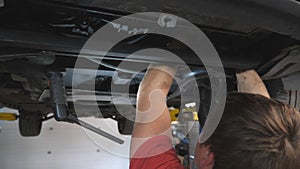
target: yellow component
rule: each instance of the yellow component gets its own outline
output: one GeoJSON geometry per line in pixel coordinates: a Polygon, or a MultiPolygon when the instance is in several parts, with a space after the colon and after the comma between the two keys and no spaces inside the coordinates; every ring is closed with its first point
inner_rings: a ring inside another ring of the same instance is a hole
{"type": "Polygon", "coordinates": [[[171,109],[170,112],[171,121],[177,121],[177,116],[179,113],[180,112],[179,109],[171,109]]]}
{"type": "Polygon", "coordinates": [[[13,121],[17,119],[17,115],[14,113],[0,113],[0,120],[11,121],[13,121]]]}
{"type": "Polygon", "coordinates": [[[198,121],[199,117],[198,119],[198,113],[197,112],[193,112],[193,119],[194,121],[198,121]]]}

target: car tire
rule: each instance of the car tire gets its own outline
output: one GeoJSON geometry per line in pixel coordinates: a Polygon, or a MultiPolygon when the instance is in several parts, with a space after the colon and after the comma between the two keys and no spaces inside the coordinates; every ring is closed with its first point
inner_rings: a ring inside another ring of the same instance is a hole
{"type": "Polygon", "coordinates": [[[133,130],[134,125],[134,121],[129,120],[126,118],[120,118],[122,119],[118,119],[118,130],[120,134],[125,135],[131,135],[133,130]]]}
{"type": "Polygon", "coordinates": [[[40,133],[42,125],[42,118],[40,114],[30,113],[20,113],[19,122],[19,130],[21,135],[25,137],[29,137],[38,136],[40,133]]]}
{"type": "Polygon", "coordinates": [[[275,80],[271,80],[266,82],[266,85],[270,94],[270,95],[272,98],[282,102],[291,106],[297,109],[298,110],[300,110],[300,91],[296,90],[284,90],[284,87],[282,82],[281,79],[277,79],[275,80]]]}

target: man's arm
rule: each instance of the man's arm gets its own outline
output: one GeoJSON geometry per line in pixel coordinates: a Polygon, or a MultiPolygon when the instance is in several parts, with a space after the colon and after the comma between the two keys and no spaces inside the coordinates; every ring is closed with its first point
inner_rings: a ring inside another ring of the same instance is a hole
{"type": "Polygon", "coordinates": [[[237,73],[237,81],[238,91],[241,92],[248,93],[259,94],[264,96],[270,98],[270,96],[265,85],[260,77],[257,73],[257,72],[253,70],[249,70],[241,73],[237,73]]]}
{"type": "MultiPolygon", "coordinates": [[[[170,128],[171,126],[171,121],[169,112],[168,108],[166,104],[166,98],[173,81],[173,78],[175,73],[175,69],[167,66],[157,66],[151,65],[147,71],[139,87],[137,98],[137,105],[136,120],[133,131],[132,138],[150,138],[157,135],[164,135],[171,136],[170,128]]],[[[134,153],[139,147],[140,143],[134,139],[132,139],[131,146],[131,153],[134,153]]]]}
{"type": "MultiPolygon", "coordinates": [[[[162,66],[155,66],[151,65],[147,71],[143,80],[140,85],[137,96],[137,110],[136,121],[132,136],[132,137],[137,138],[143,138],[150,137],[161,134],[165,132],[170,128],[170,124],[171,120],[170,118],[169,111],[166,104],[166,98],[173,81],[173,78],[176,70],[170,67],[161,65],[162,66]]],[[[253,70],[250,70],[237,74],[238,90],[240,92],[259,94],[263,95],[270,98],[269,94],[263,82],[257,73],[253,70]]]]}

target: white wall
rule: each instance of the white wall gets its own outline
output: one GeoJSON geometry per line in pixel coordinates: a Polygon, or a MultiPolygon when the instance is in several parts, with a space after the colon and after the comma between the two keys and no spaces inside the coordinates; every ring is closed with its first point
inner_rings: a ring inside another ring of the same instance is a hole
{"type": "Polygon", "coordinates": [[[40,136],[31,138],[21,137],[18,130],[18,121],[10,122],[4,121],[0,122],[1,127],[0,140],[0,168],[3,169],[121,169],[128,168],[129,162],[127,156],[129,152],[129,147],[130,137],[122,136],[117,135],[116,124],[113,120],[88,119],[93,125],[109,131],[125,140],[125,144],[119,145],[93,133],[87,132],[80,127],[71,124],[63,123],[59,123],[54,120],[51,120],[44,123],[40,136]],[[106,152],[111,150],[113,153],[106,152]]]}

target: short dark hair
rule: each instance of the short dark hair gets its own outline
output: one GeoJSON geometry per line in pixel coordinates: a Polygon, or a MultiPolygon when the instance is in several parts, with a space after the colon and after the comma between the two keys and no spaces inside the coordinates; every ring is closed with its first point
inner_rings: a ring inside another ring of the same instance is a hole
{"type": "Polygon", "coordinates": [[[278,101],[259,95],[233,92],[228,95],[224,112],[221,122],[212,136],[205,144],[209,145],[211,150],[215,155],[215,165],[214,169],[300,169],[300,115],[297,110],[278,101]]]}

